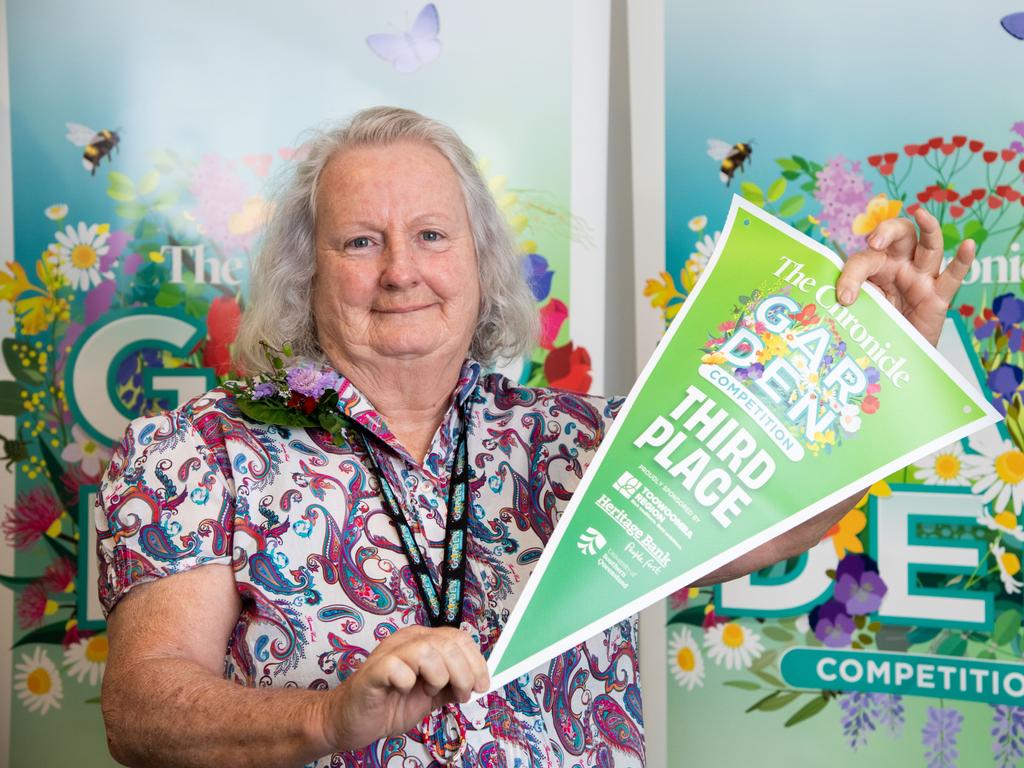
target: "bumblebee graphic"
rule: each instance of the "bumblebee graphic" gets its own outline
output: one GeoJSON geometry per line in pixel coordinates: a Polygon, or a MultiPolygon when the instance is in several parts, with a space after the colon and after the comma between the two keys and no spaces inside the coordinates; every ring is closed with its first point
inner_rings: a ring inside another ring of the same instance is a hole
{"type": "Polygon", "coordinates": [[[730,144],[718,139],[709,139],[707,154],[713,159],[720,163],[720,180],[728,186],[735,175],[752,156],[752,140],[745,143],[730,144]]]}
{"type": "Polygon", "coordinates": [[[105,129],[97,131],[78,123],[65,123],[68,131],[66,136],[67,140],[76,146],[84,147],[82,158],[83,167],[93,175],[103,158],[107,157],[110,163],[110,155],[120,142],[120,136],[116,131],[105,129]]]}

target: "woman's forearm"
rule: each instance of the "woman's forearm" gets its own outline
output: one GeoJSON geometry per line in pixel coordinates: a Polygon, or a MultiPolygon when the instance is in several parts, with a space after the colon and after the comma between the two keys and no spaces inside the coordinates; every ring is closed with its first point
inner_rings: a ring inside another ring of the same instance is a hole
{"type": "Polygon", "coordinates": [[[784,534],[763,544],[695,582],[692,586],[706,586],[733,580],[803,553],[818,544],[828,531],[851,510],[867,491],[866,489],[855,494],[791,529],[784,534]]]}
{"type": "Polygon", "coordinates": [[[102,707],[110,752],[117,761],[130,766],[170,766],[181,767],[221,765],[242,766],[301,766],[335,750],[324,734],[329,693],[305,689],[247,688],[214,675],[199,664],[178,658],[165,660],[150,659],[124,665],[116,674],[104,677],[102,707]]]}

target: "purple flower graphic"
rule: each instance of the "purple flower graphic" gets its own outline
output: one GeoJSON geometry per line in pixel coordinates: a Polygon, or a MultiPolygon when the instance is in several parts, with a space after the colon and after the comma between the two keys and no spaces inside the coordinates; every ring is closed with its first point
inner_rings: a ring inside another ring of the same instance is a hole
{"type": "Polygon", "coordinates": [[[834,595],[833,599],[841,604],[847,614],[851,616],[871,614],[878,609],[888,589],[878,573],[877,565],[873,559],[864,555],[849,554],[840,561],[836,571],[834,595]]]}
{"type": "Polygon", "coordinates": [[[1016,326],[1015,326],[1010,329],[1009,336],[1009,347],[1010,351],[1019,351],[1024,345],[1024,330],[1016,326]]]}
{"type": "Polygon", "coordinates": [[[842,711],[841,720],[844,734],[847,738],[851,747],[854,751],[866,745],[869,734],[877,728],[874,721],[878,694],[862,692],[851,692],[842,695],[840,699],[840,706],[842,711]]]}
{"type": "Polygon", "coordinates": [[[817,638],[826,646],[836,648],[848,646],[853,634],[856,630],[853,618],[846,613],[843,604],[835,599],[831,599],[825,603],[812,609],[809,616],[809,622],[817,638]]]}
{"type": "Polygon", "coordinates": [[[1024,707],[1016,707],[1005,705],[995,705],[993,709],[993,725],[990,731],[993,738],[994,765],[998,768],[1016,768],[1021,757],[1024,757],[1024,707]]]}
{"type": "Polygon", "coordinates": [[[992,392],[1009,401],[1016,392],[1024,378],[1024,372],[1017,366],[1007,363],[1002,363],[987,375],[987,383],[992,392]]]}
{"type": "Polygon", "coordinates": [[[1024,138],[1024,121],[1017,121],[1012,125],[1010,130],[1015,133],[1024,138]]]}
{"type": "Polygon", "coordinates": [[[524,261],[524,273],[536,301],[541,301],[549,295],[554,272],[548,268],[549,266],[546,258],[539,254],[532,253],[527,255],[524,261]]]}
{"type": "Polygon", "coordinates": [[[895,738],[901,738],[905,721],[904,708],[902,704],[902,696],[895,694],[872,694],[877,706],[876,712],[878,725],[887,728],[890,735],[895,738]]]}
{"type": "Polygon", "coordinates": [[[989,320],[976,328],[974,334],[977,339],[982,340],[990,337],[993,333],[997,325],[996,320],[989,320]]]}
{"type": "Polygon", "coordinates": [[[739,368],[735,370],[736,379],[742,380],[750,380],[752,381],[761,378],[764,372],[764,365],[760,363],[755,363],[745,368],[739,368]]]}
{"type": "Polygon", "coordinates": [[[854,218],[865,211],[872,196],[871,184],[860,174],[860,162],[849,163],[841,154],[829,160],[823,170],[817,172],[817,186],[813,196],[821,203],[820,217],[823,226],[829,230],[829,235],[832,239],[850,252],[862,250],[865,244],[864,237],[853,234],[852,225],[854,218]]]}
{"type": "Polygon", "coordinates": [[[1024,320],[1024,302],[1017,298],[1011,293],[1007,293],[996,297],[993,302],[993,310],[1004,328],[1014,325],[1024,320]]]}
{"type": "Polygon", "coordinates": [[[957,742],[964,718],[959,711],[952,709],[929,707],[927,719],[922,731],[922,742],[926,749],[925,758],[928,768],[955,768],[959,754],[957,742]]]}
{"type": "Polygon", "coordinates": [[[873,366],[865,369],[864,371],[866,379],[868,383],[877,383],[880,379],[881,375],[879,370],[873,366]]]}
{"type": "Polygon", "coordinates": [[[233,163],[214,155],[204,155],[194,168],[191,179],[189,189],[196,202],[194,214],[205,229],[205,237],[222,250],[229,253],[250,248],[257,234],[255,229],[242,232],[232,225],[232,218],[242,212],[250,195],[247,185],[237,173],[233,163]]]}

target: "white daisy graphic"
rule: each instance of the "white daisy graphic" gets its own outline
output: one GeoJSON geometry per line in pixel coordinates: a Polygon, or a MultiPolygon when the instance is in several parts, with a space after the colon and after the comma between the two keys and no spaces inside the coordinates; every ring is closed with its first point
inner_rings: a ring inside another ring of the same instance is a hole
{"type": "Polygon", "coordinates": [[[963,455],[963,461],[967,469],[967,473],[974,481],[972,492],[980,496],[983,502],[993,502],[995,509],[1004,510],[1011,501],[1014,514],[1019,516],[1024,502],[1024,453],[1017,449],[1010,440],[1002,439],[994,430],[979,433],[970,439],[970,446],[978,455],[963,455]]]}
{"type": "Polygon", "coordinates": [[[60,708],[60,701],[62,697],[62,681],[57,669],[41,646],[37,646],[33,655],[21,654],[21,661],[15,668],[14,687],[18,697],[28,710],[45,715],[50,708],[60,708]]]}
{"type": "Polygon", "coordinates": [[[706,215],[700,215],[692,218],[688,221],[688,226],[691,231],[698,232],[702,231],[706,228],[708,219],[706,215]]]}
{"type": "Polygon", "coordinates": [[[88,475],[96,476],[100,474],[102,461],[108,460],[111,454],[110,449],[101,445],[94,439],[85,433],[79,425],[75,424],[72,427],[72,441],[62,450],[61,457],[64,461],[71,463],[81,462],[81,469],[88,475]]]}
{"type": "Polygon", "coordinates": [[[76,228],[68,224],[64,230],[55,233],[58,244],[51,244],[50,250],[58,256],[60,271],[76,290],[85,291],[100,284],[103,279],[113,279],[114,275],[111,271],[100,272],[101,257],[107,254],[109,247],[107,241],[109,232],[107,225],[87,225],[81,221],[76,228]]]}
{"type": "Polygon", "coordinates": [[[698,263],[702,271],[706,267],[710,258],[713,253],[721,233],[720,231],[716,231],[713,235],[706,235],[697,241],[696,245],[697,253],[691,253],[690,261],[698,263]]]}
{"type": "Polygon", "coordinates": [[[987,508],[977,517],[977,522],[994,531],[1008,535],[1020,541],[1024,541],[1024,529],[1018,521],[1017,516],[1009,510],[1005,510],[995,515],[991,514],[987,508]]]}
{"type": "Polygon", "coordinates": [[[695,687],[702,687],[704,680],[704,660],[696,639],[689,628],[684,627],[674,632],[670,641],[668,660],[670,668],[679,686],[691,691],[695,687]]]}
{"type": "Polygon", "coordinates": [[[1007,594],[1013,595],[1021,592],[1024,582],[1014,577],[1021,572],[1020,558],[1015,554],[1007,551],[999,544],[994,542],[990,544],[990,550],[999,567],[1001,581],[1007,594]]]}
{"type": "Polygon", "coordinates": [[[54,221],[60,221],[66,217],[68,212],[68,204],[54,204],[45,208],[44,212],[47,218],[54,221]]]}
{"type": "Polygon", "coordinates": [[[862,424],[860,416],[860,410],[858,406],[854,404],[848,404],[842,407],[840,418],[840,422],[844,431],[848,433],[854,433],[858,431],[862,424]]]}
{"type": "Polygon", "coordinates": [[[961,442],[956,442],[933,453],[914,464],[916,478],[927,484],[943,486],[966,486],[971,484],[971,478],[966,474],[965,455],[961,442]]]}
{"type": "Polygon", "coordinates": [[[764,650],[760,636],[738,622],[733,621],[722,624],[716,624],[705,631],[704,644],[710,658],[720,665],[724,664],[727,669],[738,669],[750,667],[752,663],[764,650]]]}
{"type": "Polygon", "coordinates": [[[84,682],[87,676],[90,685],[96,686],[102,679],[108,654],[108,640],[106,634],[99,634],[82,639],[68,647],[64,655],[63,666],[67,668],[67,673],[79,682],[84,682]]]}

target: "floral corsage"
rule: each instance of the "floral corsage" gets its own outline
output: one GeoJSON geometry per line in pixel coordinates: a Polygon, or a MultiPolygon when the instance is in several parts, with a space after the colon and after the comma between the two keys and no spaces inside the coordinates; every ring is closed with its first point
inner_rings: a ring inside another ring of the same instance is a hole
{"type": "Polygon", "coordinates": [[[223,387],[233,394],[240,411],[252,420],[275,425],[293,427],[320,427],[330,434],[334,443],[341,446],[345,441],[341,430],[349,421],[338,406],[341,377],[337,373],[310,362],[286,364],[285,360],[292,357],[291,348],[286,344],[281,351],[264,345],[265,354],[272,367],[272,373],[261,373],[225,383],[223,387]]]}

